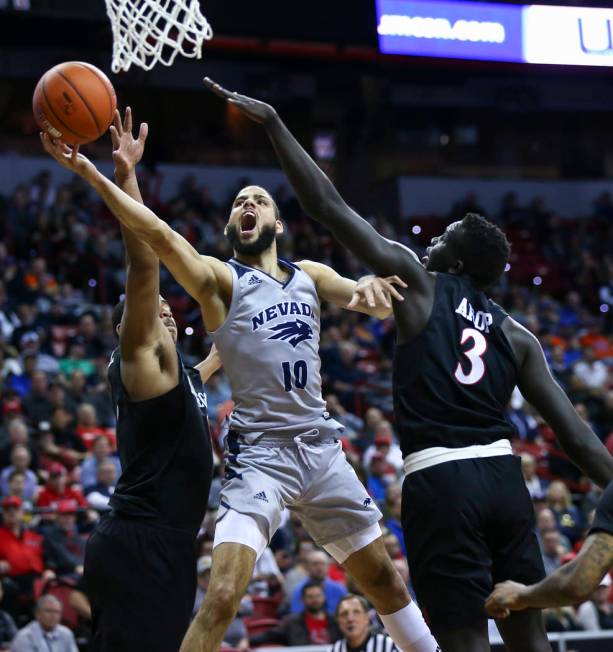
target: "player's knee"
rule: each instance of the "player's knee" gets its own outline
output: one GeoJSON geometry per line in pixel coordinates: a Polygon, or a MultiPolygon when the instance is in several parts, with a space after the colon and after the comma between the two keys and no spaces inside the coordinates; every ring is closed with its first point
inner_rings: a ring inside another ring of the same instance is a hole
{"type": "Polygon", "coordinates": [[[214,611],[218,619],[224,621],[233,619],[240,605],[241,596],[234,586],[224,582],[218,582],[209,586],[207,597],[207,608],[214,611]]]}

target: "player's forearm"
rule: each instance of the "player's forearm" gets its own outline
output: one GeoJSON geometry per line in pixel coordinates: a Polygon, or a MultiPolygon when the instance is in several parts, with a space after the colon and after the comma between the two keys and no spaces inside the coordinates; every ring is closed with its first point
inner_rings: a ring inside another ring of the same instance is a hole
{"type": "MultiPolygon", "coordinates": [[[[159,267],[159,260],[157,255],[147,243],[142,241],[131,231],[122,225],[122,236],[126,253],[126,263],[133,269],[150,269],[159,267]]],[[[116,183],[119,188],[135,201],[141,204],[144,204],[140,191],[135,171],[133,169],[130,174],[124,175],[115,174],[116,183]]]]}
{"type": "Polygon", "coordinates": [[[264,125],[281,165],[296,194],[299,201],[306,214],[329,228],[336,239],[346,247],[365,265],[377,273],[386,274],[395,272],[389,268],[390,257],[387,253],[386,240],[366,221],[349,208],[333,184],[290,132],[280,118],[277,116],[264,125]]]}
{"type": "Polygon", "coordinates": [[[99,194],[109,209],[123,226],[131,231],[140,239],[150,245],[159,256],[159,250],[167,245],[171,229],[149,209],[131,197],[99,172],[90,182],[92,186],[99,194]]]}
{"type": "Polygon", "coordinates": [[[581,600],[577,600],[578,588],[572,583],[572,569],[567,565],[562,567],[539,583],[535,585],[526,587],[519,595],[519,602],[522,608],[539,608],[556,607],[570,605],[580,601],[581,600]]]}
{"type": "Polygon", "coordinates": [[[607,449],[591,429],[577,416],[575,428],[570,429],[566,426],[555,430],[559,443],[572,462],[578,466],[586,476],[604,489],[613,479],[613,458],[607,449]]]}

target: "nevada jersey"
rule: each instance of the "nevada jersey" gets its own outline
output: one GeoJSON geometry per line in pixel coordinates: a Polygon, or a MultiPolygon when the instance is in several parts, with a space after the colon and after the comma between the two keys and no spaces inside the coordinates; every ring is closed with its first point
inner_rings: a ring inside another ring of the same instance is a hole
{"type": "Polygon", "coordinates": [[[229,428],[241,433],[249,443],[265,434],[274,437],[293,437],[317,428],[322,435],[334,435],[342,426],[328,415],[321,391],[319,346],[320,334],[320,304],[315,285],[310,276],[294,264],[279,259],[279,264],[289,272],[289,280],[282,282],[261,271],[232,259],[227,263],[233,275],[232,298],[227,317],[222,326],[210,334],[218,350],[231,387],[235,405],[229,428]]]}
{"type": "Polygon", "coordinates": [[[514,434],[513,426],[505,418],[506,409],[517,380],[518,371],[513,351],[502,329],[507,314],[463,277],[438,273],[436,280],[434,303],[427,325],[412,341],[397,345],[394,356],[394,405],[403,456],[432,447],[458,448],[473,445],[486,445],[514,434]]]}

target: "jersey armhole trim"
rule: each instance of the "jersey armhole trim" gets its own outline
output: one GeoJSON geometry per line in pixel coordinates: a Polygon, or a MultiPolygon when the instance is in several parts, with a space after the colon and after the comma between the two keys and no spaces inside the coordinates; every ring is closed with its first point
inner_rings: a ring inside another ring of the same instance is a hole
{"type": "Polygon", "coordinates": [[[209,331],[209,334],[213,339],[224,331],[233,320],[239,301],[239,296],[240,292],[238,275],[235,268],[229,262],[225,262],[225,265],[230,269],[232,276],[232,296],[229,309],[225,319],[221,325],[215,331],[209,331]]]}

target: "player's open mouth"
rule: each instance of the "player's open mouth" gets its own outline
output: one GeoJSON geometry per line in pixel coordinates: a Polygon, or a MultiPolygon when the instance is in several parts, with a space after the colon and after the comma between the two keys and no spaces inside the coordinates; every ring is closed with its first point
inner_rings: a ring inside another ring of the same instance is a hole
{"type": "Polygon", "coordinates": [[[245,210],[241,216],[240,221],[240,228],[241,234],[248,234],[252,233],[255,229],[257,222],[257,217],[255,211],[249,210],[245,210]]]}

